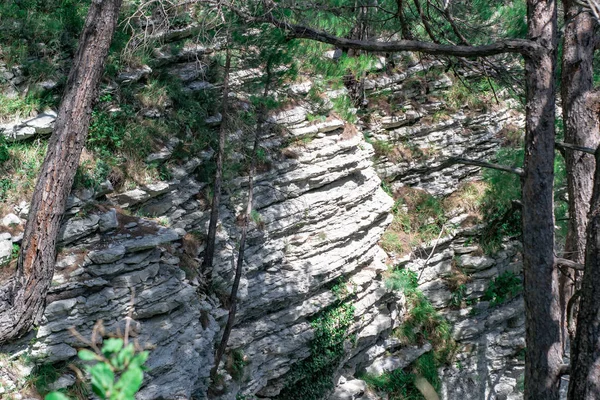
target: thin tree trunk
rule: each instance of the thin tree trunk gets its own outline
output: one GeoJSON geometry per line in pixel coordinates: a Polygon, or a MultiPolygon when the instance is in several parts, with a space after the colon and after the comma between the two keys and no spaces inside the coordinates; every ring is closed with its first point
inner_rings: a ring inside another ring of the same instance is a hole
{"type": "MultiPolygon", "coordinates": [[[[562,63],[562,99],[565,142],[584,147],[597,148],[600,137],[600,131],[596,112],[586,102],[586,97],[593,89],[593,62],[595,38],[594,33],[595,21],[591,15],[581,11],[581,7],[572,0],[565,0],[565,21],[562,63]]],[[[589,205],[592,193],[595,164],[594,156],[583,152],[564,149],[567,172],[568,206],[569,220],[564,257],[582,265],[585,260],[586,233],[589,205]]],[[[580,273],[570,269],[560,274],[560,299],[562,311],[561,333],[563,338],[563,348],[567,345],[567,305],[575,289],[575,282],[580,273]]]]}
{"type": "Polygon", "coordinates": [[[556,6],[555,1],[539,0],[527,0],[528,37],[538,43],[543,49],[526,58],[526,99],[527,103],[525,149],[522,216],[523,230],[524,291],[526,317],[526,339],[525,400],[557,400],[559,396],[559,378],[562,353],[560,338],[560,305],[558,299],[558,277],[554,262],[553,172],[555,131],[555,78],[557,37],[556,6]]]}
{"type": "Polygon", "coordinates": [[[229,82],[231,62],[230,50],[228,48],[226,52],[225,70],[221,108],[222,120],[219,133],[219,145],[216,157],[216,169],[213,190],[213,198],[207,238],[207,244],[203,264],[203,270],[210,282],[212,271],[215,250],[216,234],[218,220],[223,178],[223,162],[225,150],[225,138],[227,130],[228,112],[228,103],[229,82]]]}
{"type": "Polygon", "coordinates": [[[72,68],[70,72],[56,122],[54,132],[49,141],[48,148],[35,189],[28,220],[25,229],[22,247],[11,291],[8,295],[9,303],[0,308],[0,343],[27,333],[34,323],[38,322],[44,311],[46,295],[53,276],[56,253],[57,238],[68,195],[71,189],[81,153],[86,140],[92,108],[103,72],[106,58],[115,29],[122,0],[95,0],[91,3],[72,68]]]}
{"type": "MultiPolygon", "coordinates": [[[[246,211],[243,220],[234,280],[229,299],[230,307],[227,321],[221,341],[216,353],[214,366],[211,372],[211,376],[215,378],[218,367],[225,352],[230,335],[234,325],[237,308],[237,294],[242,274],[246,240],[249,220],[252,210],[254,179],[256,172],[257,152],[259,144],[260,134],[266,120],[266,110],[262,106],[259,112],[256,131],[253,144],[251,165],[248,178],[248,195],[246,211]]],[[[265,99],[268,94],[271,74],[270,65],[267,65],[266,82],[264,93],[265,99]]]]}
{"type": "Polygon", "coordinates": [[[568,396],[568,400],[600,400],[600,151],[596,151],[596,166],[592,199],[590,208],[587,238],[587,247],[577,323],[577,331],[571,353],[571,370],[568,396]]]}

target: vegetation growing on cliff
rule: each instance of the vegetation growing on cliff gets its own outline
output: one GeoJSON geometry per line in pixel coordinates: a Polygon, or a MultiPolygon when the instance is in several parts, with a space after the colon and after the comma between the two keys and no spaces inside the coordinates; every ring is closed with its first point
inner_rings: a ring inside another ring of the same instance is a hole
{"type": "MultiPolygon", "coordinates": [[[[559,53],[557,2],[530,0],[523,2],[449,2],[425,9],[419,0],[412,3],[385,1],[375,6],[346,2],[305,6],[284,2],[184,2],[166,10],[159,7],[144,9],[145,3],[131,2],[144,10],[120,26],[141,31],[120,31],[115,46],[143,51],[156,44],[145,40],[148,35],[163,34],[153,27],[184,28],[193,21],[201,23],[199,30],[212,34],[223,27],[220,21],[243,27],[232,38],[253,37],[256,31],[273,33],[265,43],[254,43],[235,55],[241,59],[270,45],[307,40],[312,44],[292,54],[318,54],[323,65],[303,69],[321,75],[322,87],[343,85],[347,91],[326,105],[349,122],[357,121],[355,109],[366,105],[364,79],[374,59],[364,54],[372,52],[386,55],[381,69],[397,74],[395,54],[401,51],[417,51],[443,57],[447,70],[463,68],[484,76],[477,86],[498,100],[493,78],[515,83],[513,75],[525,66],[526,122],[522,168],[507,168],[516,178],[492,177],[491,195],[495,201],[482,201],[483,214],[489,225],[481,243],[489,252],[498,248],[499,240],[506,235],[522,235],[528,341],[525,385],[527,398],[556,398],[563,367],[561,350],[568,341],[564,323],[570,299],[581,299],[577,336],[572,329],[573,357],[570,398],[591,396],[587,382],[598,332],[588,328],[597,324],[599,275],[595,273],[600,251],[597,246],[600,185],[594,186],[594,151],[598,144],[598,117],[591,111],[597,106],[593,66],[597,23],[590,9],[595,3],[564,1],[564,45],[559,53]],[[565,143],[555,144],[556,71],[558,54],[562,57],[561,82],[565,143]],[[570,260],[560,260],[556,253],[555,219],[568,216],[564,253],[570,260]],[[567,194],[553,189],[555,171],[566,172],[567,194]],[[583,271],[585,265],[583,285],[576,284],[577,273],[558,271],[557,265],[583,271]],[[553,160],[556,146],[564,150],[564,168],[553,160]],[[579,285],[584,295],[570,297],[579,285]],[[332,57],[321,57],[324,50],[333,50],[332,57]],[[556,209],[554,195],[564,200],[556,209]],[[498,65],[513,65],[510,73],[498,65]],[[477,56],[495,58],[473,62],[477,56]],[[403,40],[381,40],[395,35],[403,40]],[[520,196],[513,190],[521,185],[520,196]]],[[[1,118],[23,116],[57,105],[60,90],[65,91],[57,125],[47,150],[47,163],[41,164],[41,155],[29,148],[34,159],[29,165],[20,165],[17,145],[0,143],[0,162],[5,173],[24,179],[0,178],[0,199],[16,200],[22,195],[34,196],[15,279],[5,291],[8,298],[0,319],[1,341],[25,334],[42,313],[54,263],[56,237],[71,186],[96,187],[100,180],[113,178],[116,188],[132,189],[138,184],[170,177],[167,167],[145,162],[144,157],[163,146],[171,128],[183,136],[173,152],[193,155],[216,144],[201,132],[209,113],[204,114],[193,104],[183,118],[168,116],[168,123],[140,118],[141,113],[167,112],[163,102],[151,103],[175,92],[178,101],[187,95],[175,88],[164,88],[149,79],[147,90],[133,105],[111,99],[109,109],[96,108],[90,125],[91,109],[117,19],[120,1],[91,2],[89,20],[82,21],[89,1],[25,1],[2,4],[2,56],[10,67],[20,64],[33,84],[17,96],[7,92],[0,101],[1,118]],[[98,22],[103,20],[102,52],[85,44],[98,22]],[[101,160],[84,159],[76,172],[87,129],[92,125],[88,150],[101,160]],[[74,64],[74,73],[64,82],[45,82],[65,73],[72,55],[81,61],[74,64]],[[81,78],[89,79],[87,87],[73,77],[83,68],[81,78]],[[80,48],[76,51],[74,43],[85,25],[80,48]],[[112,9],[100,14],[96,7],[113,5],[112,9]],[[39,178],[38,190],[32,191],[34,178],[39,178]],[[199,123],[188,123],[199,114],[199,123]],[[37,177],[38,165],[45,171],[37,177]]],[[[417,199],[414,216],[408,198],[397,204],[393,229],[384,239],[383,246],[400,254],[416,243],[401,236],[414,234],[422,243],[442,234],[449,218],[437,199],[417,199]]],[[[488,104],[472,100],[463,89],[460,85],[448,101],[476,112],[488,104]]],[[[128,57],[129,64],[116,62],[113,47],[107,78],[113,79],[118,69],[138,64],[143,58],[128,57]]],[[[416,78],[405,87],[428,97],[430,87],[416,78]]],[[[378,141],[375,146],[379,155],[393,156],[396,150],[378,141]]],[[[229,90],[223,90],[223,105],[229,101],[229,90]]],[[[320,98],[320,90],[314,90],[310,97],[320,98]]],[[[415,308],[427,310],[426,304],[417,303],[415,308]]],[[[242,170],[239,163],[231,162],[237,172],[242,170]]],[[[444,121],[442,113],[430,120],[444,121]]],[[[219,52],[216,44],[208,52],[219,52]]],[[[253,66],[263,67],[263,60],[253,66]]]]}
{"type": "Polygon", "coordinates": [[[346,288],[347,283],[342,280],[331,289],[337,298],[336,302],[311,318],[310,324],[314,332],[314,338],[309,342],[310,356],[293,364],[290,371],[286,376],[286,384],[282,390],[276,398],[283,400],[320,400],[334,387],[333,376],[344,356],[346,344],[350,341],[348,330],[354,321],[354,308],[351,297],[346,288]]]}

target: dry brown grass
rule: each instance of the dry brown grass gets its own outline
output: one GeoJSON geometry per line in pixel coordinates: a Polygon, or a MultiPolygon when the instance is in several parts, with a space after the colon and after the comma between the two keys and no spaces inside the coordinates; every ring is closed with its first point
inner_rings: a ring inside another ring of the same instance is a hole
{"type": "Polygon", "coordinates": [[[443,202],[444,209],[449,211],[459,209],[461,209],[480,220],[482,217],[480,207],[486,191],[488,188],[488,184],[482,181],[471,181],[463,184],[452,194],[444,199],[443,202]]]}
{"type": "Polygon", "coordinates": [[[354,124],[349,123],[345,122],[344,127],[342,134],[340,136],[340,140],[348,140],[357,136],[358,134],[358,130],[354,124]]]}
{"type": "Polygon", "coordinates": [[[518,147],[522,145],[524,138],[524,130],[516,125],[512,123],[508,123],[497,133],[497,137],[502,140],[502,145],[505,147],[518,147]]]}

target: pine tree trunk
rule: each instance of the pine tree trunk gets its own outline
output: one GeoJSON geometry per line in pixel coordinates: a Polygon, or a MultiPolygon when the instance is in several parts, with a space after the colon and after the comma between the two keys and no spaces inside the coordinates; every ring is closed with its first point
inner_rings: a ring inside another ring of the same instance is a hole
{"type": "Polygon", "coordinates": [[[600,151],[596,151],[596,166],[592,199],[590,208],[587,239],[587,248],[584,274],[582,282],[581,296],[577,321],[577,331],[571,352],[571,368],[568,397],[569,400],[600,400],[600,161],[600,151]]]}
{"type": "MultiPolygon", "coordinates": [[[[590,14],[581,11],[581,7],[572,0],[566,0],[564,4],[565,8],[565,20],[562,62],[562,99],[565,142],[585,147],[595,148],[599,145],[600,129],[596,113],[586,102],[587,95],[593,91],[594,28],[596,23],[590,14]]],[[[578,263],[583,264],[585,260],[586,233],[589,207],[592,193],[595,162],[593,155],[582,152],[565,149],[565,156],[567,175],[569,222],[564,257],[578,263]]],[[[560,290],[561,298],[563,347],[567,338],[567,322],[566,307],[575,289],[576,271],[568,270],[560,274],[560,290]]]]}
{"type": "Polygon", "coordinates": [[[522,220],[523,230],[524,293],[526,316],[526,339],[525,400],[555,400],[559,398],[560,367],[562,360],[562,349],[560,339],[560,305],[558,299],[558,278],[554,262],[553,169],[554,165],[555,117],[555,78],[557,38],[556,5],[554,1],[538,0],[528,0],[528,37],[540,44],[540,49],[526,58],[526,71],[527,101],[522,220]]]}
{"type": "Polygon", "coordinates": [[[92,108],[103,72],[106,58],[115,29],[122,0],[92,0],[72,68],[69,75],[56,122],[54,132],[49,141],[47,153],[39,175],[31,205],[29,217],[25,229],[21,253],[18,260],[17,269],[8,298],[8,304],[0,305],[0,342],[4,342],[27,333],[42,315],[45,305],[45,298],[53,276],[56,253],[56,244],[62,218],[88,131],[92,108]]]}

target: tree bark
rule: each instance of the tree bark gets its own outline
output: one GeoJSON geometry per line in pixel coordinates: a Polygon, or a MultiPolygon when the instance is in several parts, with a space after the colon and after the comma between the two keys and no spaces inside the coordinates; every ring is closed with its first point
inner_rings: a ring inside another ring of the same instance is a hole
{"type": "Polygon", "coordinates": [[[571,369],[568,400],[600,400],[600,161],[600,151],[597,151],[595,173],[592,199],[590,208],[587,237],[587,247],[583,280],[576,326],[577,326],[575,339],[571,351],[571,369]]]}
{"type": "Polygon", "coordinates": [[[54,131],[49,141],[48,148],[35,189],[26,226],[20,255],[18,259],[16,274],[7,297],[8,303],[0,307],[0,343],[20,336],[28,332],[34,323],[38,322],[44,311],[46,295],[53,276],[56,253],[56,244],[62,218],[88,131],[92,108],[103,72],[105,62],[117,22],[121,0],[95,0],[91,3],[66,87],[59,109],[54,131]]]}
{"type": "Polygon", "coordinates": [[[219,145],[216,157],[216,169],[213,188],[213,198],[211,208],[211,212],[207,237],[207,244],[203,264],[203,269],[210,282],[211,279],[212,269],[215,250],[216,234],[219,212],[223,174],[223,162],[225,150],[225,141],[228,117],[228,103],[229,81],[231,61],[231,57],[229,48],[226,53],[225,70],[223,85],[222,101],[221,106],[222,120],[219,133],[219,145]]]}
{"type": "MultiPolygon", "coordinates": [[[[586,98],[593,89],[593,61],[595,42],[594,30],[596,23],[589,13],[581,12],[581,7],[573,0],[564,0],[565,20],[562,65],[562,81],[561,88],[565,142],[581,147],[596,148],[599,142],[600,130],[596,110],[589,106],[586,98]]],[[[564,153],[566,163],[569,218],[564,257],[582,265],[585,260],[585,253],[587,222],[587,216],[592,193],[595,164],[594,156],[586,153],[565,148],[564,153]]],[[[575,289],[575,283],[580,273],[570,269],[567,273],[560,274],[560,299],[562,311],[561,333],[564,347],[567,341],[567,305],[575,289]]]]}
{"type": "Polygon", "coordinates": [[[543,49],[525,59],[526,81],[526,126],[522,208],[524,280],[524,293],[526,317],[526,339],[525,400],[558,400],[562,354],[560,338],[560,305],[558,299],[558,275],[554,263],[553,175],[555,130],[555,81],[557,34],[556,1],[536,0],[527,0],[528,38],[535,41],[543,49]]]}

